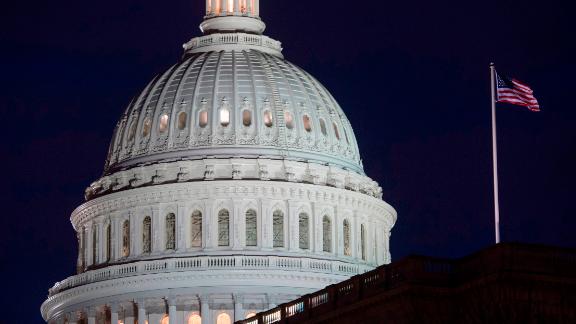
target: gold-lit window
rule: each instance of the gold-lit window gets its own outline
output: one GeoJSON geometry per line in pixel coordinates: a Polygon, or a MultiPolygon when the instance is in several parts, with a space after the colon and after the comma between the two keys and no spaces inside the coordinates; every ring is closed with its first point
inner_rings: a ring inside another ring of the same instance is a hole
{"type": "Polygon", "coordinates": [[[199,127],[204,128],[208,125],[208,112],[204,110],[199,113],[199,127]]]}
{"type": "Polygon", "coordinates": [[[266,127],[272,127],[273,125],[273,121],[272,114],[270,110],[266,110],[265,112],[264,110],[264,123],[266,127]]]}
{"type": "Polygon", "coordinates": [[[250,127],[252,123],[252,112],[249,110],[247,109],[242,112],[243,125],[246,127],[250,127]]]}
{"type": "Polygon", "coordinates": [[[202,324],[202,322],[201,317],[197,314],[193,314],[189,319],[187,324],[202,324]]]}
{"type": "Polygon", "coordinates": [[[144,122],[142,134],[144,138],[148,137],[150,133],[151,127],[151,120],[150,118],[146,118],[144,122]]]}
{"type": "Polygon", "coordinates": [[[310,117],[308,115],[304,115],[303,117],[303,121],[304,127],[307,132],[311,132],[312,128],[310,117]]]}
{"type": "Polygon", "coordinates": [[[162,114],[160,118],[159,127],[159,129],[158,127],[160,134],[165,133],[168,128],[169,116],[166,114],[162,114]]]}
{"type": "Polygon", "coordinates": [[[224,108],[220,109],[220,123],[223,127],[227,127],[230,123],[230,112],[227,108],[224,108]]]}
{"type": "Polygon", "coordinates": [[[287,128],[291,130],[292,128],[293,130],[294,124],[293,115],[288,111],[286,111],[284,115],[285,115],[285,123],[287,128]]]}
{"type": "Polygon", "coordinates": [[[181,112],[178,116],[178,129],[180,130],[184,130],[187,126],[187,119],[188,117],[186,112],[181,112]]]}

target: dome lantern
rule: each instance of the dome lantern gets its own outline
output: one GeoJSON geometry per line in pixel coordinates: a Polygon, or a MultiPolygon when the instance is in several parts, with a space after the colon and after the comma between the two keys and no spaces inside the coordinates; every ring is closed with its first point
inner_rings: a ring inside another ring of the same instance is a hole
{"type": "Polygon", "coordinates": [[[259,0],[206,0],[206,13],[205,20],[201,23],[200,28],[204,34],[221,33],[242,32],[260,35],[264,32],[266,26],[261,20],[259,16],[259,0]]]}

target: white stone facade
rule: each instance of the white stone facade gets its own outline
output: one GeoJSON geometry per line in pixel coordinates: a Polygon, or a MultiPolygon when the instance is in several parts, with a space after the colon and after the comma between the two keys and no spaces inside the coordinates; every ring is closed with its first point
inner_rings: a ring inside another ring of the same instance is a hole
{"type": "Polygon", "coordinates": [[[194,39],[185,45],[186,54],[181,62],[153,80],[129,106],[115,130],[103,176],[86,190],[86,202],[73,212],[71,220],[78,237],[77,274],[55,284],[41,308],[43,317],[48,323],[125,324],[143,323],[152,324],[224,324],[270,308],[390,262],[389,237],[397,217],[394,209],[382,200],[381,187],[364,174],[353,130],[342,110],[326,89],[308,74],[282,58],[280,43],[261,35],[265,26],[258,16],[259,0],[207,0],[207,16],[201,27],[206,36],[194,39]]]}

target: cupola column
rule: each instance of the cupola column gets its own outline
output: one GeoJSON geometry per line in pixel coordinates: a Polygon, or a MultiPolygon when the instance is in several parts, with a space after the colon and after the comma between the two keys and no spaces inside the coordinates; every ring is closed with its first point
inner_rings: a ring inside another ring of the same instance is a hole
{"type": "Polygon", "coordinates": [[[142,300],[138,300],[136,301],[138,314],[138,324],[145,324],[146,322],[146,311],[145,302],[142,298],[142,300]]]}

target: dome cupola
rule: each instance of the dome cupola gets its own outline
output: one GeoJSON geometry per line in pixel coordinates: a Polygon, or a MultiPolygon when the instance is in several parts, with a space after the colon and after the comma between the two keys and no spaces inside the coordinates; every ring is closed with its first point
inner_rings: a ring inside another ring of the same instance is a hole
{"type": "Polygon", "coordinates": [[[242,32],[260,35],[264,32],[266,26],[259,17],[259,0],[206,0],[206,14],[205,19],[200,26],[202,33],[207,34],[218,32],[242,32]]]}

